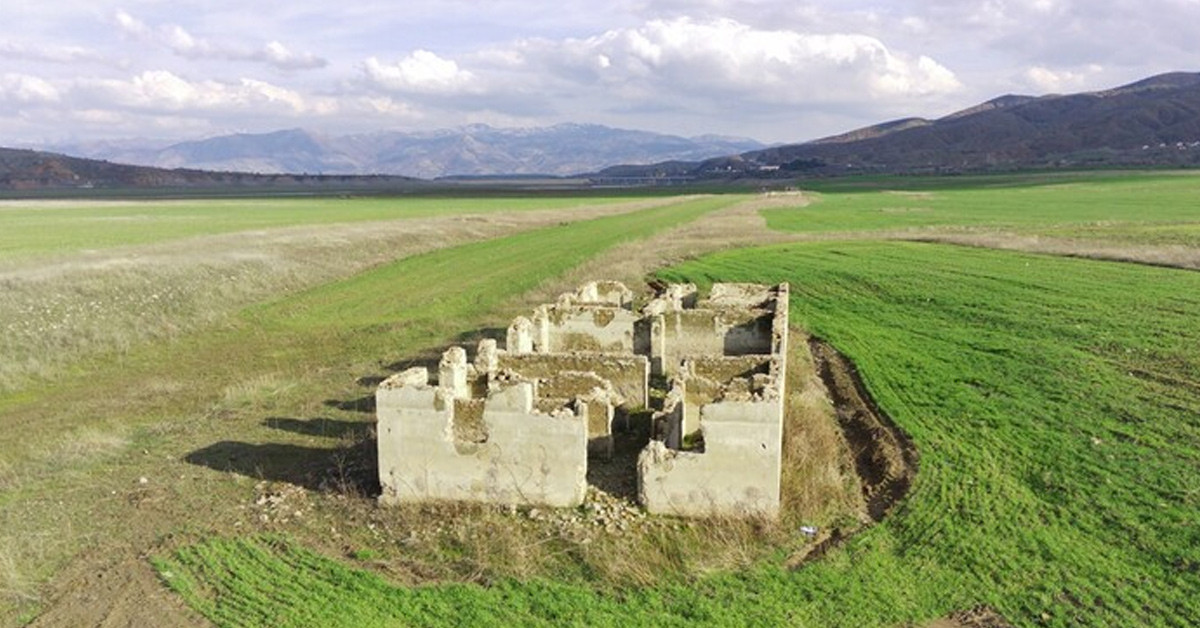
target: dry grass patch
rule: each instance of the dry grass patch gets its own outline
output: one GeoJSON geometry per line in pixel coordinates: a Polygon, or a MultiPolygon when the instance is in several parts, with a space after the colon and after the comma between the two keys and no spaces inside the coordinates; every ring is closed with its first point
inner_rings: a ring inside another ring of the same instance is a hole
{"type": "Polygon", "coordinates": [[[995,249],[1144,264],[1148,265],[1200,270],[1200,249],[1183,245],[1112,244],[1096,241],[1022,234],[1000,231],[986,231],[965,233],[930,233],[915,235],[897,236],[892,239],[952,244],[971,247],[995,249]]]}
{"type": "Polygon", "coordinates": [[[806,331],[792,328],[788,344],[794,355],[789,364],[787,409],[788,423],[783,442],[784,469],[781,480],[781,489],[788,518],[800,522],[831,522],[847,528],[841,532],[845,534],[869,520],[861,486],[847,442],[838,426],[830,396],[814,366],[806,331]]]}
{"type": "Polygon", "coordinates": [[[849,448],[837,425],[833,407],[818,376],[803,332],[794,329],[789,351],[789,377],[785,419],[782,480],[783,506],[779,520],[727,517],[693,520],[664,516],[648,516],[634,504],[590,487],[583,506],[574,509],[518,508],[468,504],[408,504],[379,509],[374,503],[374,438],[355,444],[343,443],[343,467],[328,470],[330,492],[313,503],[316,515],[300,526],[312,526],[302,533],[293,526],[277,527],[307,541],[314,538],[326,554],[341,555],[408,585],[432,582],[470,582],[486,584],[507,578],[527,579],[543,577],[615,588],[652,586],[666,580],[688,581],[715,572],[727,572],[745,568],[782,549],[793,556],[806,552],[831,535],[846,536],[867,522],[865,505],[849,448]],[[816,539],[801,534],[801,526],[814,526],[822,532],[816,539]]]}
{"type": "Polygon", "coordinates": [[[33,602],[38,599],[35,582],[22,571],[20,566],[28,562],[17,557],[15,545],[11,540],[0,539],[0,599],[6,599],[12,603],[22,603],[33,602]]]}
{"type": "Polygon", "coordinates": [[[505,235],[554,224],[629,212],[681,199],[655,199],[626,203],[553,210],[455,216],[354,224],[294,227],[190,238],[172,242],[81,253],[33,262],[0,264],[0,393],[15,391],[37,378],[53,378],[68,364],[91,354],[126,351],[147,341],[167,339],[226,320],[230,314],[251,303],[347,276],[387,261],[436,249],[505,235]]]}
{"type": "Polygon", "coordinates": [[[806,206],[811,199],[805,194],[795,192],[759,195],[651,237],[617,246],[531,293],[520,297],[522,302],[551,302],[560,294],[590,280],[601,278],[622,281],[634,289],[654,270],[719,250],[797,240],[801,236],[769,229],[759,211],[764,209],[806,206]]]}

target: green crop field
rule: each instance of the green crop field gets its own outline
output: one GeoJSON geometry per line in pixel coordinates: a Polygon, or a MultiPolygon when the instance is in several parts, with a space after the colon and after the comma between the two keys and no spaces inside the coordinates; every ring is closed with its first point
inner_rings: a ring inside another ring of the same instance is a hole
{"type": "Polygon", "coordinates": [[[630,548],[653,547],[640,569],[611,562],[637,560],[615,540],[595,547],[552,536],[487,509],[379,511],[367,495],[326,488],[329,482],[354,481],[357,446],[370,427],[361,403],[374,380],[406,360],[426,358],[450,342],[471,340],[528,307],[527,295],[615,247],[718,214],[745,197],[713,197],[549,227],[407,256],[342,279],[252,305],[218,326],[82,361],[69,374],[0,394],[0,605],[0,624],[18,623],[43,612],[49,623],[72,624],[55,592],[84,586],[72,564],[103,572],[107,554],[125,557],[180,595],[192,612],[218,626],[685,625],[917,626],[984,604],[1018,626],[1196,625],[1200,612],[1200,275],[1191,270],[889,239],[898,234],[978,230],[1145,246],[1198,247],[1200,176],[1122,173],[1105,175],[854,180],[824,184],[812,204],[763,210],[768,225],[805,241],[707,254],[657,271],[668,280],[791,282],[793,321],[852,358],[874,399],[915,442],[921,462],[912,491],[891,515],[795,570],[784,567],[800,536],[795,530],[765,528],[759,545],[745,544],[742,559],[701,565],[706,532],[688,529],[631,537],[630,548]],[[283,512],[267,508],[280,483],[302,487],[283,512]],[[412,536],[424,526],[440,530],[437,543],[412,536]]]}
{"type": "Polygon", "coordinates": [[[142,244],[195,236],[295,226],[406,219],[453,214],[540,210],[617,202],[624,199],[593,197],[546,197],[542,198],[429,198],[407,199],[401,202],[388,198],[309,198],[182,201],[68,201],[0,202],[0,260],[50,253],[58,254],[124,245],[142,244]]]}
{"type": "Polygon", "coordinates": [[[466,622],[607,625],[883,625],[930,620],[954,610],[987,603],[1015,622],[1057,625],[1190,625],[1200,614],[1200,531],[1195,521],[1200,499],[1200,275],[1190,272],[921,244],[848,243],[792,245],[715,255],[662,273],[671,280],[793,282],[793,316],[854,358],[879,403],[912,435],[922,455],[919,479],[903,510],[820,561],[793,573],[769,564],[742,574],[721,574],[688,584],[610,594],[547,582],[406,590],[269,539],[219,540],[184,550],[159,565],[170,581],[218,624],[234,626],[236,617],[268,617],[302,625],[317,618],[332,622],[343,599],[363,610],[356,625],[454,625],[466,622]],[[273,572],[288,574],[245,593],[234,588],[273,572]]]}
{"type": "Polygon", "coordinates": [[[742,199],[736,196],[700,198],[586,221],[568,222],[401,259],[340,282],[252,308],[201,333],[131,347],[116,354],[89,357],[63,376],[0,394],[0,565],[0,588],[9,621],[38,610],[37,582],[63,568],[66,558],[96,544],[124,547],[131,537],[200,528],[235,530],[248,486],[222,481],[224,471],[198,475],[186,456],[218,441],[239,441],[240,452],[268,443],[247,472],[299,482],[313,468],[323,469],[338,448],[337,434],[360,434],[368,425],[354,405],[342,410],[322,404],[326,398],[364,394],[354,379],[378,373],[388,364],[435,349],[487,325],[512,296],[532,289],[609,248],[680,225],[742,199]],[[332,443],[323,433],[282,431],[272,426],[309,423],[331,426],[332,443]],[[150,486],[129,482],[140,477],[155,478],[150,486]],[[131,496],[141,505],[131,514],[131,496]],[[274,445],[290,435],[291,443],[274,445]]]}
{"type": "Polygon", "coordinates": [[[1128,174],[1069,178],[1059,177],[977,177],[961,181],[955,178],[909,181],[900,177],[873,181],[871,186],[829,183],[821,194],[821,202],[801,208],[776,209],[764,212],[771,228],[808,233],[932,229],[1005,229],[1023,233],[1037,233],[1147,243],[1174,242],[1196,246],[1196,229],[1200,222],[1200,175],[1128,174]],[[1175,230],[1179,223],[1192,225],[1182,230],[1175,230]]]}

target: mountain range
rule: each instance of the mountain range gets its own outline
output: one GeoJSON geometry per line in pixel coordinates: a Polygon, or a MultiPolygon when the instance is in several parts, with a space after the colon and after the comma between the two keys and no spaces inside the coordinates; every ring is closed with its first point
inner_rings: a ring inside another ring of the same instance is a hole
{"type": "Polygon", "coordinates": [[[223,172],[180,168],[168,169],[114,163],[107,161],[73,157],[57,153],[0,147],[0,191],[12,191],[20,195],[44,190],[61,191],[73,190],[86,195],[92,190],[111,189],[126,191],[141,189],[162,191],[175,190],[181,191],[222,192],[235,188],[246,191],[259,190],[265,193],[300,192],[364,192],[391,191],[420,187],[425,182],[406,177],[379,175],[364,176],[330,175],[258,174],[227,171],[223,172]]]}
{"type": "Polygon", "coordinates": [[[0,189],[123,187],[315,186],[384,189],[422,184],[400,174],[423,177],[542,174],[559,175],[593,171],[585,177],[597,184],[656,184],[712,179],[776,179],[870,173],[911,174],[946,174],[1033,169],[1116,167],[1200,167],[1200,73],[1177,72],[1159,75],[1113,89],[1075,94],[1038,96],[1006,95],[937,119],[903,118],[804,143],[765,147],[752,140],[707,136],[692,139],[592,125],[567,124],[538,129],[498,129],[481,125],[424,133],[387,132],[329,137],[298,129],[257,135],[235,135],[157,147],[130,140],[58,148],[61,152],[158,167],[124,165],[33,150],[0,149],[0,189]]]}
{"type": "Polygon", "coordinates": [[[820,176],[867,173],[945,174],[1026,169],[1125,166],[1200,166],[1200,73],[1177,72],[1159,75],[1113,89],[1075,94],[1039,96],[1005,95],[938,119],[902,118],[805,143],[784,145],[701,161],[668,161],[648,166],[614,166],[599,172],[600,177],[618,179],[668,179],[820,176]]]}
{"type": "Polygon", "coordinates": [[[762,148],[766,145],[750,139],[710,136],[690,138],[595,125],[561,124],[549,127],[502,129],[480,124],[425,132],[384,131],[342,136],[324,135],[300,128],[259,134],[236,134],[166,145],[134,140],[54,145],[43,148],[59,153],[144,166],[262,173],[355,174],[387,174],[429,179],[452,176],[523,175],[539,174],[561,176],[594,171],[616,163],[649,163],[668,160],[699,160],[762,148]]]}

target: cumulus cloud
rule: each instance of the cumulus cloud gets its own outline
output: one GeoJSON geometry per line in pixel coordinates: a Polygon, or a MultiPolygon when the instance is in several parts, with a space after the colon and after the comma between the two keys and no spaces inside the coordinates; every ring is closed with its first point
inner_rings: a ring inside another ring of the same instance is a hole
{"type": "Polygon", "coordinates": [[[879,39],[862,34],[820,33],[757,29],[731,19],[697,20],[681,18],[651,21],[639,27],[614,30],[586,39],[521,41],[518,48],[526,63],[542,65],[562,78],[618,85],[641,82],[648,93],[667,91],[726,94],[735,92],[750,100],[797,103],[865,96],[884,98],[949,93],[961,87],[953,72],[930,57],[893,52],[879,39]]]}
{"type": "Polygon", "coordinates": [[[270,41],[260,46],[254,47],[225,43],[215,43],[204,38],[195,36],[178,24],[165,24],[153,27],[123,11],[117,11],[114,20],[125,35],[162,46],[181,56],[188,58],[205,58],[266,63],[280,69],[293,70],[322,68],[329,62],[310,52],[296,53],[277,41],[270,41]]]}
{"type": "Polygon", "coordinates": [[[1055,70],[1041,66],[1034,66],[1025,71],[1023,79],[1034,88],[1042,92],[1054,92],[1058,93],[1082,90],[1089,86],[1092,79],[1103,73],[1104,67],[1093,64],[1078,70],[1055,70]]]}
{"type": "Polygon", "coordinates": [[[425,50],[417,50],[409,55],[393,63],[382,62],[376,57],[369,57],[363,64],[363,70],[370,83],[383,89],[401,92],[412,92],[422,94],[448,94],[475,91],[477,87],[475,74],[462,68],[453,60],[443,58],[432,52],[425,50]]]}
{"type": "Polygon", "coordinates": [[[279,114],[327,115],[337,111],[337,102],[331,98],[307,97],[296,91],[255,79],[244,78],[232,83],[212,80],[189,81],[167,70],[144,71],[128,80],[100,80],[84,81],[76,88],[88,102],[103,103],[109,106],[155,111],[182,112],[192,111],[200,114],[213,111],[234,112],[238,111],[259,113],[269,111],[279,114]]]}
{"type": "Polygon", "coordinates": [[[61,98],[59,90],[49,82],[39,77],[16,73],[6,73],[0,76],[0,101],[7,101],[22,104],[46,104],[59,102],[61,98]]]}

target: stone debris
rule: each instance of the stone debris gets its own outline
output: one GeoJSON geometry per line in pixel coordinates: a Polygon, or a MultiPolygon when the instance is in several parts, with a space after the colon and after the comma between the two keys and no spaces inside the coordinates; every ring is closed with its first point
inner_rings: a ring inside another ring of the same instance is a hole
{"type": "Polygon", "coordinates": [[[290,483],[259,481],[254,488],[256,497],[253,503],[254,508],[258,511],[258,520],[263,523],[271,523],[286,524],[295,519],[303,517],[308,505],[308,495],[304,488],[290,483]]]}

